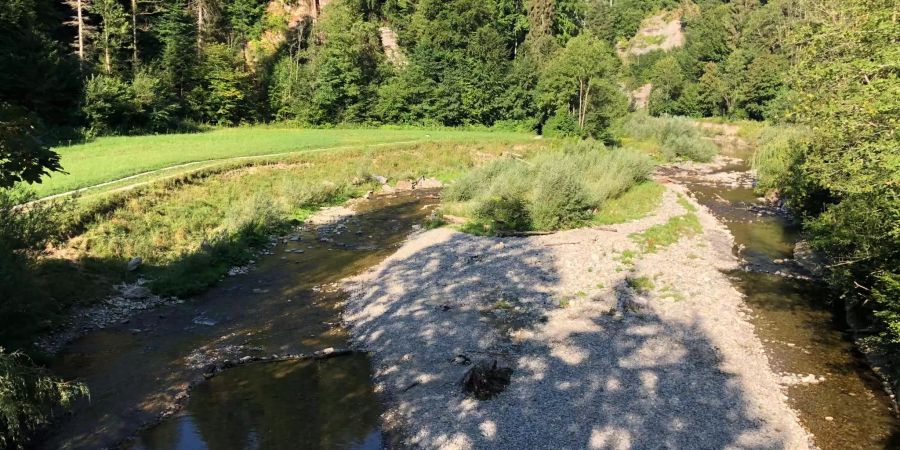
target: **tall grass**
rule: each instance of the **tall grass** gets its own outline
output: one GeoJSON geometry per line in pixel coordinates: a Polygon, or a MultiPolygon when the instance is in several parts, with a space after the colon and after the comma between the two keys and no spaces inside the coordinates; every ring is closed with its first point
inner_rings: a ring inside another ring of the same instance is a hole
{"type": "MultiPolygon", "coordinates": [[[[498,232],[514,230],[552,230],[576,227],[588,222],[605,201],[621,194],[636,184],[646,180],[654,165],[650,158],[640,153],[621,149],[608,150],[600,144],[566,144],[562,149],[546,152],[529,159],[502,159],[470,171],[447,189],[445,195],[446,203],[467,204],[474,218],[489,231],[498,232]]],[[[458,206],[450,205],[451,210],[458,210],[458,206]]]]}
{"type": "Polygon", "coordinates": [[[757,139],[757,149],[752,158],[752,166],[758,177],[757,190],[764,192],[790,185],[788,179],[791,175],[791,170],[798,161],[804,147],[810,139],[810,131],[804,128],[795,126],[776,126],[764,128],[757,139]]]}
{"type": "Polygon", "coordinates": [[[717,146],[701,132],[699,128],[689,119],[682,117],[654,117],[644,113],[636,113],[629,116],[619,127],[619,134],[638,140],[655,141],[659,147],[659,156],[666,161],[690,160],[700,162],[707,162],[712,160],[718,152],[717,146]]]}
{"type": "Polygon", "coordinates": [[[66,251],[80,258],[107,261],[123,266],[128,259],[139,255],[145,261],[142,274],[155,280],[153,287],[156,292],[171,295],[186,295],[198,292],[217,282],[230,266],[242,264],[251,257],[248,248],[266,241],[270,235],[293,221],[304,219],[318,207],[342,202],[379,187],[372,179],[372,173],[394,180],[422,176],[450,177],[462,172],[485,156],[493,158],[515,147],[517,153],[526,154],[549,144],[532,140],[529,144],[514,145],[498,142],[473,145],[440,144],[434,143],[365,150],[354,150],[293,155],[263,166],[239,166],[229,172],[215,172],[207,176],[163,183],[143,189],[132,197],[120,198],[108,205],[104,202],[91,201],[86,207],[100,206],[96,213],[83,212],[75,216],[84,223],[75,229],[79,233],[66,244],[66,251]]]}

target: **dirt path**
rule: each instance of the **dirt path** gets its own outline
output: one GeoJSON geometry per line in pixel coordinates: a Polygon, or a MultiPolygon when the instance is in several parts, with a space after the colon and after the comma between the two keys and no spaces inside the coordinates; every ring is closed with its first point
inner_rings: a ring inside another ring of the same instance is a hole
{"type": "Polygon", "coordinates": [[[582,229],[535,237],[506,239],[475,237],[444,228],[418,234],[378,267],[346,283],[352,293],[344,316],[356,346],[372,352],[376,388],[388,406],[383,418],[397,445],[430,448],[809,448],[809,437],[792,411],[748,319],[742,297],[722,271],[737,267],[730,234],[707,210],[683,196],[683,187],[668,184],[662,204],[652,216],[610,229],[582,229]],[[474,362],[495,361],[514,370],[510,385],[494,399],[479,401],[463,394],[460,381],[474,362]],[[631,235],[694,214],[703,231],[652,252],[643,252],[631,235]]]}

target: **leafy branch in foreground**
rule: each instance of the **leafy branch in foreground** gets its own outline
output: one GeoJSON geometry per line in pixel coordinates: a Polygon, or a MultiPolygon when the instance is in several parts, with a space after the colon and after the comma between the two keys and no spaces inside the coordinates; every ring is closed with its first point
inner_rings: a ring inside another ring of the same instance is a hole
{"type": "Polygon", "coordinates": [[[29,434],[39,427],[48,423],[57,408],[69,408],[76,399],[88,395],[88,390],[83,384],[63,381],[50,376],[48,371],[34,365],[30,359],[20,352],[7,353],[0,346],[0,448],[23,448],[28,439],[29,434]]]}

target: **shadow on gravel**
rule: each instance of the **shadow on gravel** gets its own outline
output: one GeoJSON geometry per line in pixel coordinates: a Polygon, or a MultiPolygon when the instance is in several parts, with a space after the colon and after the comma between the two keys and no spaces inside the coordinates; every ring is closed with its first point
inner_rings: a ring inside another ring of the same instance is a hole
{"type": "Polygon", "coordinates": [[[376,381],[386,387],[386,396],[409,423],[392,430],[392,439],[401,446],[525,449],[576,448],[783,448],[777,427],[752,414],[735,377],[720,370],[720,355],[697,325],[664,322],[648,307],[621,316],[610,314],[617,295],[587,300],[598,304],[562,319],[552,289],[562,282],[555,267],[572,261],[555,261],[552,253],[523,239],[484,239],[438,229],[432,243],[407,255],[399,254],[375,273],[374,280],[360,285],[364,290],[348,306],[346,316],[354,325],[351,332],[362,347],[375,351],[376,381]],[[479,401],[463,395],[461,381],[472,363],[495,359],[514,368],[511,385],[491,400],[479,401]]]}

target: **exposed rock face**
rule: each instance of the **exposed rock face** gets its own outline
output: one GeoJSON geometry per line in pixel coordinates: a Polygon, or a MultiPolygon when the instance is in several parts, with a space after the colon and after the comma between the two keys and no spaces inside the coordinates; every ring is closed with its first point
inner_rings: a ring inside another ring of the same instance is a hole
{"type": "Polygon", "coordinates": [[[381,43],[388,61],[395,65],[400,66],[405,65],[407,61],[399,46],[396,33],[391,29],[387,27],[380,27],[379,30],[381,43]]]}
{"type": "Polygon", "coordinates": [[[330,0],[271,0],[267,7],[265,14],[270,17],[285,18],[285,28],[265,30],[259,39],[248,43],[245,55],[249,67],[255,67],[267,57],[272,55],[287,40],[287,32],[295,30],[300,27],[308,26],[315,22],[321,15],[323,10],[330,0]]]}
{"type": "Polygon", "coordinates": [[[647,108],[649,100],[650,95],[652,91],[652,84],[648,83],[643,85],[637,89],[633,90],[630,94],[632,99],[631,106],[632,110],[643,110],[647,108]]]}
{"type": "Polygon", "coordinates": [[[620,56],[637,56],[657,50],[669,50],[680,47],[684,44],[685,39],[681,26],[682,10],[670,12],[663,12],[645,20],[635,37],[623,48],[619,49],[620,56]]]}

